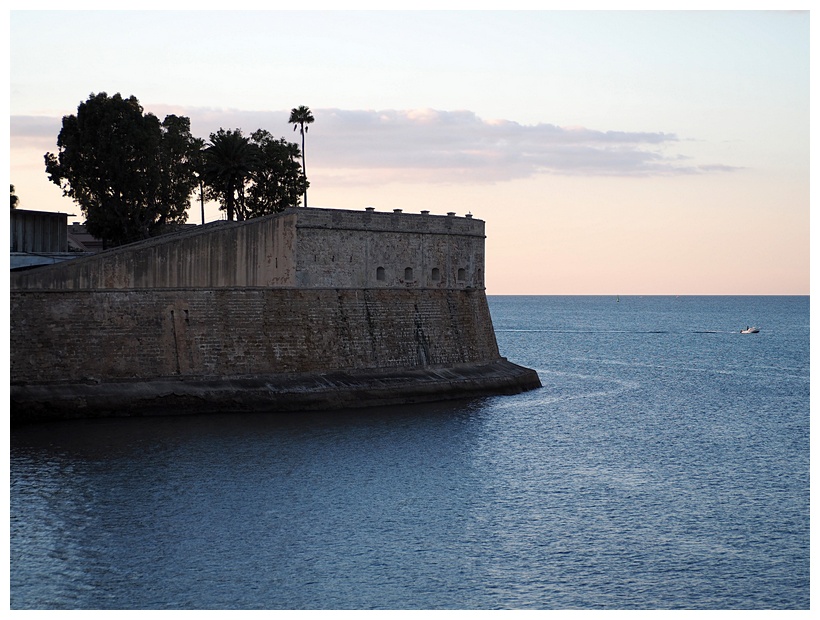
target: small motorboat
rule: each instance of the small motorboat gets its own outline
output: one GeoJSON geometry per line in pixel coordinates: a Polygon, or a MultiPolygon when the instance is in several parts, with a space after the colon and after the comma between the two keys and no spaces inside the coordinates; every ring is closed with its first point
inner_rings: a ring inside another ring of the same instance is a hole
{"type": "Polygon", "coordinates": [[[748,334],[759,333],[759,329],[756,327],[748,327],[745,329],[740,331],[741,334],[748,334]]]}

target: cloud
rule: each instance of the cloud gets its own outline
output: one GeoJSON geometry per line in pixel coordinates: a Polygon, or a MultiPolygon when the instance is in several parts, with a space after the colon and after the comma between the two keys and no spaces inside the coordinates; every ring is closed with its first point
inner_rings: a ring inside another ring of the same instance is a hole
{"type": "MultiPolygon", "coordinates": [[[[671,151],[681,143],[675,134],[657,132],[600,131],[583,127],[562,127],[550,124],[524,125],[510,120],[481,118],[471,111],[407,110],[361,110],[315,109],[315,123],[309,128],[306,143],[308,170],[315,174],[331,171],[340,180],[346,172],[352,178],[399,181],[458,182],[499,182],[545,174],[597,176],[659,176],[731,171],[733,167],[721,164],[695,166],[686,158],[671,151]]],[[[275,127],[283,127],[283,135],[293,135],[287,121],[288,112],[254,114],[236,111],[229,114],[234,126],[253,130],[262,126],[278,136],[275,127]]],[[[207,111],[210,121],[216,120],[215,111],[207,111]]],[[[197,114],[191,109],[192,127],[197,114]]]]}
{"type": "Polygon", "coordinates": [[[12,149],[28,147],[40,148],[52,151],[56,150],[56,141],[61,128],[62,118],[47,116],[28,116],[19,115],[10,117],[10,138],[12,149]]]}
{"type": "Polygon", "coordinates": [[[674,172],[679,162],[665,158],[660,152],[666,145],[678,142],[675,135],[660,133],[635,133],[612,131],[597,131],[584,128],[563,128],[548,124],[529,126],[506,120],[483,120],[472,112],[423,110],[350,111],[333,109],[315,111],[316,125],[307,150],[314,166],[425,171],[430,179],[444,181],[500,181],[529,177],[542,173],[596,175],[642,175],[674,172]]]}
{"type": "MultiPolygon", "coordinates": [[[[686,157],[672,151],[681,144],[676,134],[657,132],[600,131],[583,127],[562,127],[550,124],[524,125],[514,121],[499,119],[484,120],[471,111],[407,110],[361,110],[315,109],[315,123],[307,129],[306,150],[309,174],[330,180],[356,182],[418,181],[455,183],[500,182],[546,174],[594,176],[658,176],[728,172],[735,168],[724,164],[695,165],[686,157]]],[[[301,139],[288,122],[289,111],[262,112],[146,105],[145,109],[162,118],[169,113],[190,117],[194,134],[205,138],[220,128],[242,128],[246,136],[259,127],[297,142],[301,139]]],[[[61,120],[47,117],[16,116],[11,118],[12,140],[49,138],[54,145],[61,120]]]]}

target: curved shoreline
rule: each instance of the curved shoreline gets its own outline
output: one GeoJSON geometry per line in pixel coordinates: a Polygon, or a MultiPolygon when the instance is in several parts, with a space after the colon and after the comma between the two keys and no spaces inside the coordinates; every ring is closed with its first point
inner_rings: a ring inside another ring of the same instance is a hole
{"type": "Polygon", "coordinates": [[[394,405],[494,395],[508,395],[542,387],[537,373],[502,358],[492,362],[440,367],[381,369],[262,375],[258,376],[163,378],[146,381],[87,382],[57,382],[11,386],[11,424],[82,418],[244,412],[265,412],[276,413],[394,405]]]}

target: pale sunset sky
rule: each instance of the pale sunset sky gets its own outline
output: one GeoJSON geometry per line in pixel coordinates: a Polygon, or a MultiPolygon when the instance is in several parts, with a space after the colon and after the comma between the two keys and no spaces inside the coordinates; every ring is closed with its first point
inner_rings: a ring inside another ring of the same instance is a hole
{"type": "MultiPolygon", "coordinates": [[[[306,104],[315,116],[306,138],[309,207],[339,208],[470,213],[486,222],[486,281],[488,294],[810,294],[809,105],[810,18],[808,10],[786,11],[377,11],[10,11],[10,179],[24,209],[81,213],[45,175],[43,154],[55,151],[62,115],[74,114],[91,93],[136,95],[146,112],[189,116],[194,134],[205,139],[220,128],[263,129],[297,142],[300,135],[287,123],[290,108],[306,104]]],[[[224,217],[214,204],[206,206],[206,222],[224,217]]],[[[199,204],[193,197],[189,222],[201,223],[199,204]]]]}

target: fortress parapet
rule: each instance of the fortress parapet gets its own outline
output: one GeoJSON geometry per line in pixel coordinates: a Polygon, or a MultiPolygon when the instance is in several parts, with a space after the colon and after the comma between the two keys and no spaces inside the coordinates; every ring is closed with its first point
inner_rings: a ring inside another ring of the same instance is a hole
{"type": "Polygon", "coordinates": [[[484,288],[484,222],[476,219],[418,214],[363,212],[326,209],[290,209],[283,213],[242,222],[218,222],[114,249],[57,266],[12,274],[12,288],[17,289],[129,289],[258,287],[271,288],[420,288],[449,289],[484,288]]]}
{"type": "Polygon", "coordinates": [[[541,386],[536,373],[500,358],[484,291],[484,221],[469,217],[324,209],[290,209],[283,213],[242,222],[216,222],[66,262],[11,274],[11,396],[13,421],[61,417],[212,411],[283,411],[424,401],[492,393],[513,393],[541,386]]]}

